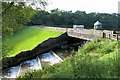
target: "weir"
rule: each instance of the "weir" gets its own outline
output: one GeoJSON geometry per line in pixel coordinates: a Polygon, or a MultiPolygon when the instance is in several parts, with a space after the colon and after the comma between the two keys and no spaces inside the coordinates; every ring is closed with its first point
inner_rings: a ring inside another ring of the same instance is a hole
{"type": "Polygon", "coordinates": [[[34,48],[34,49],[22,52],[21,52],[17,55],[13,57],[6,57],[2,59],[3,63],[4,63],[2,67],[3,69],[3,73],[5,73],[1,76],[4,78],[14,78],[20,76],[18,75],[22,75],[27,71],[42,70],[42,67],[48,65],[53,65],[63,61],[64,57],[59,56],[53,52],[53,50],[58,49],[71,49],[71,46],[74,50],[74,48],[80,46],[86,42],[87,42],[87,40],[81,39],[76,38],[68,36],[67,33],[65,33],[55,38],[50,38],[44,41],[34,48]],[[15,67],[18,66],[17,70],[11,68],[14,67],[15,67]],[[18,74],[13,76],[13,72],[16,71],[16,73],[14,74],[18,74]],[[8,75],[9,73],[9,77],[8,75]]]}
{"type": "Polygon", "coordinates": [[[41,63],[40,63],[38,58],[30,60],[29,60],[22,63],[21,63],[20,67],[20,71],[19,72],[18,71],[19,75],[24,75],[27,71],[31,71],[29,72],[36,70],[41,70],[42,68],[41,63]]]}
{"type": "Polygon", "coordinates": [[[22,76],[23,75],[28,71],[33,72],[31,71],[38,70],[42,70],[42,66],[45,66],[40,63],[44,62],[43,63],[47,62],[49,64],[47,65],[52,65],[62,62],[63,60],[57,55],[52,51],[45,53],[38,56],[34,59],[25,61],[23,62],[19,65],[14,67],[8,68],[2,71],[3,72],[2,77],[3,78],[17,78],[18,76],[22,76]]]}

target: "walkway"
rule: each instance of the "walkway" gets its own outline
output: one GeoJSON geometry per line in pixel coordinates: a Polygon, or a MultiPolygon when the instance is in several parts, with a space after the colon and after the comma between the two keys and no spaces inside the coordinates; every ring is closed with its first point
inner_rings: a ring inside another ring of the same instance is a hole
{"type": "Polygon", "coordinates": [[[107,38],[115,40],[120,40],[120,35],[116,34],[113,34],[113,31],[107,30],[101,30],[87,29],[80,29],[66,28],[55,27],[43,26],[34,26],[32,27],[37,27],[46,29],[59,31],[62,32],[67,32],[69,36],[78,38],[88,40],[93,40],[95,38],[107,38]]]}

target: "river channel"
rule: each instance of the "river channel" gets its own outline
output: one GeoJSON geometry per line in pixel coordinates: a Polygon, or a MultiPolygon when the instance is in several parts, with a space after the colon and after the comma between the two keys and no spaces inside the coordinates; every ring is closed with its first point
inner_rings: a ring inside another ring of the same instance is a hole
{"type": "Polygon", "coordinates": [[[47,66],[51,66],[61,62],[64,61],[65,58],[70,55],[75,53],[75,49],[71,48],[67,49],[56,49],[50,50],[50,51],[39,55],[34,59],[25,61],[20,64],[20,65],[8,68],[2,71],[2,77],[5,78],[15,78],[19,76],[23,75],[27,72],[29,72],[27,71],[31,72],[35,70],[42,70],[42,67],[47,66]]]}

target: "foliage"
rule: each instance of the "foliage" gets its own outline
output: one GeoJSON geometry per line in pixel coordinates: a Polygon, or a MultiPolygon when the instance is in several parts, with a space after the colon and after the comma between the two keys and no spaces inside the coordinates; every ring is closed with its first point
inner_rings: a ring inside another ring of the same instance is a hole
{"type": "Polygon", "coordinates": [[[4,38],[3,41],[3,47],[1,48],[3,48],[2,52],[3,50],[2,55],[3,57],[8,56],[14,56],[22,51],[29,50],[33,49],[33,48],[45,40],[51,37],[51,38],[54,37],[58,36],[62,33],[60,32],[49,30],[47,30],[39,28],[30,27],[28,28],[22,29],[22,30],[7,38],[4,38]]]}
{"type": "Polygon", "coordinates": [[[87,14],[86,12],[82,11],[77,11],[73,13],[72,11],[65,11],[57,9],[53,9],[53,10],[50,11],[52,12],[48,12],[43,10],[38,12],[32,19],[30,23],[30,24],[35,25],[43,25],[54,26],[58,26],[63,27],[65,26],[72,27],[74,23],[75,24],[81,25],[80,24],[85,26],[85,28],[90,29],[94,27],[94,23],[97,21],[99,21],[103,23],[103,29],[114,30],[118,30],[118,20],[119,22],[118,14],[116,13],[111,14],[103,13],[89,13],[87,14]]]}
{"type": "Polygon", "coordinates": [[[47,67],[42,70],[38,71],[35,71],[31,73],[29,72],[25,74],[25,75],[18,78],[18,80],[21,78],[27,80],[27,79],[31,80],[35,78],[48,78],[46,79],[52,78],[52,80],[60,78],[118,78],[118,71],[120,66],[119,63],[120,58],[116,56],[118,56],[119,55],[118,50],[118,42],[116,41],[111,40],[107,39],[96,39],[91,42],[86,43],[82,48],[80,48],[78,52],[74,55],[72,55],[65,59],[65,61],[59,64],[52,66],[47,67]]]}
{"type": "Polygon", "coordinates": [[[45,9],[45,8],[48,4],[48,0],[31,0],[29,3],[29,5],[33,7],[38,10],[41,10],[42,8],[45,9]]]}
{"type": "Polygon", "coordinates": [[[31,18],[35,13],[35,12],[31,7],[27,7],[25,6],[21,3],[16,4],[13,2],[2,2],[2,9],[3,7],[2,12],[2,24],[3,28],[2,26],[3,31],[2,29],[3,35],[2,33],[3,37],[5,37],[11,35],[17,31],[23,28],[25,26],[22,26],[27,24],[27,22],[29,22],[31,18]]]}
{"type": "Polygon", "coordinates": [[[3,37],[6,37],[12,35],[16,32],[25,27],[25,26],[22,25],[27,25],[27,24],[31,19],[33,16],[34,15],[36,14],[37,10],[41,10],[47,6],[48,5],[48,1],[46,0],[33,0],[31,1],[26,2],[22,1],[24,2],[20,2],[12,1],[14,2],[9,1],[5,2],[2,2],[2,12],[1,10],[2,14],[2,26],[3,26],[2,30],[3,28],[2,32],[4,33],[2,33],[3,37]]]}

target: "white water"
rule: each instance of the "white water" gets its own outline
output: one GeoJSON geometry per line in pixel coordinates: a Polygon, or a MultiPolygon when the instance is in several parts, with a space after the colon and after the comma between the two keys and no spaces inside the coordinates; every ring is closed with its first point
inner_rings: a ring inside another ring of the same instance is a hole
{"type": "Polygon", "coordinates": [[[38,59],[34,59],[26,61],[22,63],[21,62],[20,68],[21,66],[20,70],[19,75],[24,75],[27,71],[31,71],[31,72],[35,70],[41,70],[42,68],[40,63],[39,65],[38,59]]]}
{"type": "Polygon", "coordinates": [[[2,73],[2,77],[5,78],[14,78],[18,77],[18,74],[20,66],[15,66],[17,67],[12,67],[4,70],[2,73]]]}
{"type": "Polygon", "coordinates": [[[7,78],[15,78],[21,75],[24,75],[27,71],[42,70],[42,66],[44,66],[40,63],[47,63],[49,65],[53,65],[59,63],[63,61],[60,57],[55,54],[54,52],[50,51],[50,52],[42,54],[36,57],[36,59],[28,60],[24,62],[23,62],[18,66],[9,68],[4,70],[2,76],[2,77],[7,78]]]}
{"type": "Polygon", "coordinates": [[[53,65],[61,62],[63,60],[61,58],[56,55],[52,52],[47,52],[49,53],[45,53],[39,56],[41,61],[44,62],[48,63],[48,65],[53,65]]]}

